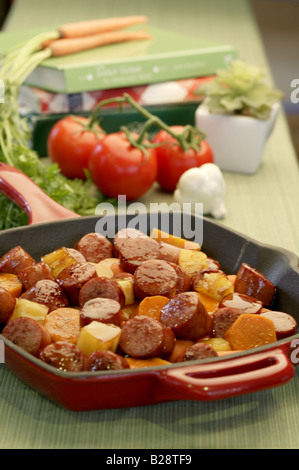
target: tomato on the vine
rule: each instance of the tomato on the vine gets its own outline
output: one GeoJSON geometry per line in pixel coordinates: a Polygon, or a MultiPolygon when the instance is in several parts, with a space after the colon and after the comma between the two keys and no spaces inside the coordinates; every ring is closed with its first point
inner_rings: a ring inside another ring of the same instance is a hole
{"type": "Polygon", "coordinates": [[[88,118],[79,116],[68,116],[61,119],[54,125],[49,134],[47,142],[48,155],[53,163],[57,163],[60,168],[62,174],[69,178],[80,178],[85,179],[84,169],[88,169],[88,164],[91,153],[105,134],[101,127],[96,124],[91,129],[86,127],[88,123],[88,118]]]}
{"type": "Polygon", "coordinates": [[[157,177],[157,164],[156,151],[152,148],[148,148],[145,154],[141,149],[132,145],[123,131],[106,135],[98,144],[90,156],[89,164],[88,168],[93,182],[105,196],[114,198],[120,195],[125,195],[127,200],[133,200],[137,199],[143,195],[151,188],[157,177]]]}
{"type": "MultiPolygon", "coordinates": [[[[175,190],[180,177],[184,172],[193,167],[199,167],[206,163],[214,163],[214,158],[212,150],[206,140],[201,140],[199,150],[190,149],[184,151],[175,137],[171,136],[166,130],[161,129],[153,139],[153,143],[164,144],[158,146],[156,150],[158,165],[158,172],[157,181],[164,190],[171,192],[175,190]]],[[[182,133],[184,129],[184,126],[170,126],[170,129],[177,134],[182,133]]]]}

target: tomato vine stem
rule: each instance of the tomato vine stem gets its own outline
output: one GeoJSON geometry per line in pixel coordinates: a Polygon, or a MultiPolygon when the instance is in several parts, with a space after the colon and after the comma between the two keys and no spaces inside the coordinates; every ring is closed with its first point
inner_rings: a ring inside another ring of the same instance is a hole
{"type": "Polygon", "coordinates": [[[131,144],[137,147],[146,153],[146,147],[154,146],[152,144],[144,142],[148,133],[149,128],[154,125],[161,129],[165,130],[169,135],[176,139],[181,148],[185,151],[192,149],[196,151],[200,151],[200,144],[205,136],[203,132],[191,125],[186,125],[182,133],[177,133],[169,126],[157,116],[154,115],[142,106],[137,103],[129,94],[125,93],[121,97],[109,98],[100,102],[94,109],[88,121],[87,126],[88,129],[92,129],[98,119],[98,115],[101,109],[106,106],[115,103],[119,104],[121,110],[126,103],[137,111],[140,115],[146,119],[139,136],[138,139],[130,139],[129,132],[130,132],[127,128],[123,127],[122,130],[126,130],[126,134],[131,144]]]}

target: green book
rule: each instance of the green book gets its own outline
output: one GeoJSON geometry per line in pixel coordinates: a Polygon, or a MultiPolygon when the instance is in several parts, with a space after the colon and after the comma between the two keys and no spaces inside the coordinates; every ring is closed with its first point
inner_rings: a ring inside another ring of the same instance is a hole
{"type": "MultiPolygon", "coordinates": [[[[26,84],[57,93],[77,93],[105,89],[110,89],[204,76],[214,74],[217,69],[225,67],[229,61],[238,56],[235,46],[223,44],[214,44],[208,41],[174,32],[149,26],[147,30],[152,36],[151,40],[132,41],[108,45],[63,57],[49,58],[37,67],[26,80],[26,84]]],[[[9,32],[0,33],[0,51],[6,50],[13,45],[28,39],[45,30],[44,28],[29,31],[9,32]]],[[[49,31],[56,29],[49,27],[49,31]]]]}

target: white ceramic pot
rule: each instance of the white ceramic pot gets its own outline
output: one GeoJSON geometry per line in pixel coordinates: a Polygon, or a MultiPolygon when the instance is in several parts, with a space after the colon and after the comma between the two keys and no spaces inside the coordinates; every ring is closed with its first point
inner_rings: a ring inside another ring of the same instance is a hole
{"type": "Polygon", "coordinates": [[[219,166],[221,170],[226,171],[251,174],[256,172],[260,164],[262,157],[265,145],[273,129],[280,105],[276,103],[268,120],[267,121],[245,116],[235,116],[215,114],[210,113],[205,101],[197,108],[195,115],[195,120],[196,126],[206,134],[206,140],[210,145],[214,154],[215,164],[219,166]]]}

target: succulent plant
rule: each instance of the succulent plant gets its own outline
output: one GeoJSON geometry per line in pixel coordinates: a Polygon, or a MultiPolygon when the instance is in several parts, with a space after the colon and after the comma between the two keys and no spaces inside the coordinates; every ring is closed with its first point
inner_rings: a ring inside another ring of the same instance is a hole
{"type": "Polygon", "coordinates": [[[210,82],[203,85],[197,89],[197,93],[206,97],[206,101],[210,112],[216,114],[245,115],[264,120],[268,119],[272,109],[273,104],[283,98],[283,93],[271,85],[266,76],[265,72],[260,68],[240,60],[233,60],[227,68],[217,71],[215,79],[210,82]]]}

